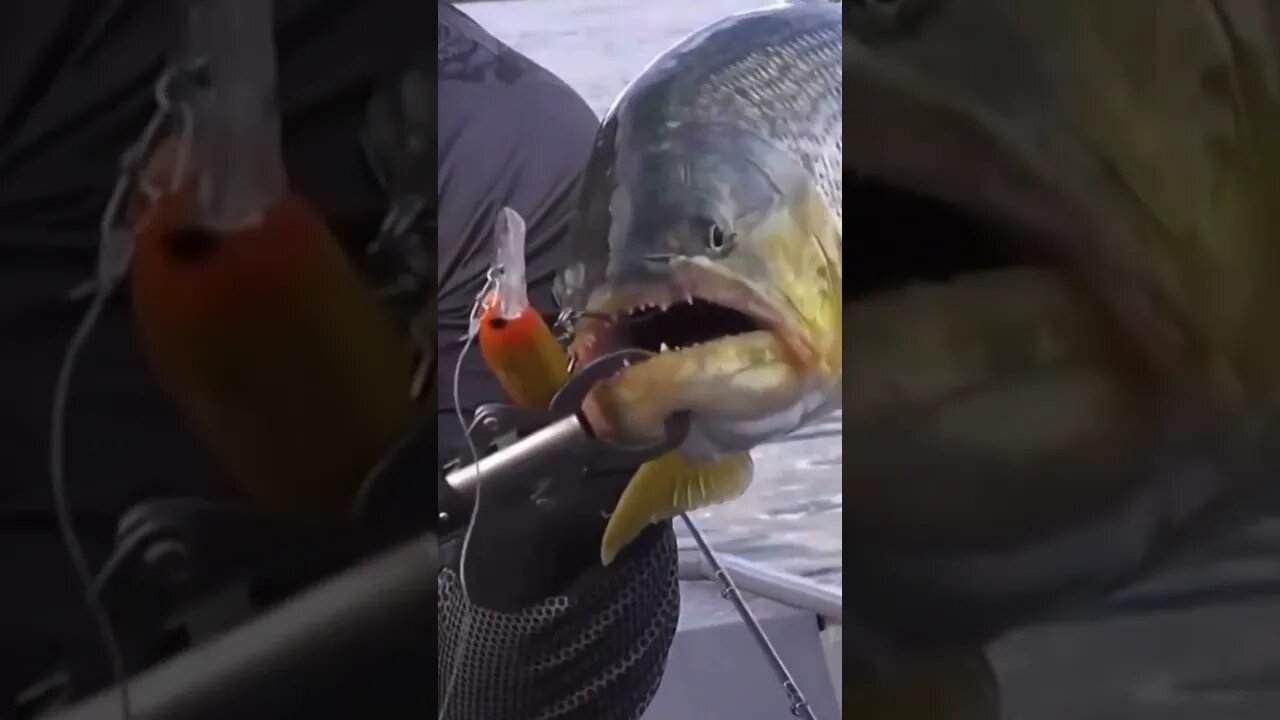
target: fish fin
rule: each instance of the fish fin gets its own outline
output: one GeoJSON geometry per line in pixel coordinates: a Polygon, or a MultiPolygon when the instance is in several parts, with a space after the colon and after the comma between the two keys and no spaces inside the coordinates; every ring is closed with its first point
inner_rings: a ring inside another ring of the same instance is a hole
{"type": "Polygon", "coordinates": [[[743,494],[752,480],[753,463],[749,453],[740,453],[710,462],[696,462],[677,452],[671,452],[641,466],[626,486],[606,526],[601,543],[601,562],[606,566],[650,524],[674,517],[682,513],[725,502],[743,494]]]}

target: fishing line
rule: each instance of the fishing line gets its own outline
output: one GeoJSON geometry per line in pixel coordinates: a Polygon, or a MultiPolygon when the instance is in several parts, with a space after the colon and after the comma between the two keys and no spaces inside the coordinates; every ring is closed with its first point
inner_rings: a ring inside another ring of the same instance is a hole
{"type": "MultiPolygon", "coordinates": [[[[130,232],[115,226],[132,180],[174,107],[169,96],[169,85],[176,73],[170,68],[163,73],[155,87],[156,110],[137,142],[122,154],[119,174],[99,223],[99,248],[94,277],[88,285],[72,291],[71,297],[75,299],[87,292],[90,296],[89,305],[68,341],[55,382],[50,414],[49,477],[53,505],[60,534],[84,593],[86,606],[100,635],[119,694],[122,720],[133,718],[132,705],[121,647],[109,614],[100,597],[100,590],[107,573],[119,565],[120,552],[114,552],[96,578],[91,571],[84,549],[76,530],[66,486],[66,429],[72,378],[83,350],[95,329],[108,302],[127,272],[133,250],[133,238],[130,232]]],[[[171,186],[176,188],[184,172],[191,142],[192,125],[189,113],[183,111],[177,160],[171,186]]],[[[149,217],[155,206],[150,206],[144,211],[143,222],[149,217]]]]}
{"type": "Polygon", "coordinates": [[[443,720],[469,643],[469,628],[472,617],[471,599],[466,580],[466,561],[480,506],[481,478],[479,451],[471,435],[472,427],[468,426],[459,401],[461,369],[466,356],[478,335],[479,323],[484,311],[483,304],[490,291],[497,288],[501,267],[491,267],[486,276],[486,282],[477,295],[469,314],[469,325],[464,344],[454,367],[452,385],[455,414],[471,455],[471,461],[476,467],[476,480],[472,510],[464,535],[459,558],[459,583],[463,594],[467,601],[459,631],[459,643],[454,653],[453,664],[440,704],[438,720],[443,720]]]}
{"type": "Polygon", "coordinates": [[[96,591],[97,584],[88,566],[83,547],[76,533],[65,486],[65,459],[64,454],[66,415],[72,374],[81,351],[89,338],[115,285],[111,284],[99,284],[88,308],[68,343],[56,381],[51,416],[49,470],[54,507],[61,536],[84,592],[87,605],[104,644],[115,680],[119,686],[122,717],[126,720],[132,718],[131,703],[125,674],[123,656],[109,616],[96,591]]]}

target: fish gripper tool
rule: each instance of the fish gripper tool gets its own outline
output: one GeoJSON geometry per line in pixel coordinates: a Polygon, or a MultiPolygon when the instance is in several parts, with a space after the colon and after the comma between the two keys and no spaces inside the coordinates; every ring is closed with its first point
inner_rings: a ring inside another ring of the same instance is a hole
{"type": "Polygon", "coordinates": [[[582,367],[554,397],[548,408],[533,408],[504,404],[488,404],[478,407],[468,432],[471,443],[481,457],[465,465],[460,459],[446,466],[439,490],[440,521],[442,525],[452,524],[458,515],[468,513],[480,485],[485,487],[533,482],[553,471],[558,479],[575,472],[584,474],[591,468],[636,467],[680,446],[688,434],[691,421],[686,413],[676,414],[666,420],[666,436],[656,443],[640,446],[618,445],[598,437],[582,411],[584,401],[597,383],[611,377],[628,365],[650,358],[654,353],[639,349],[626,349],[605,355],[582,367]]]}

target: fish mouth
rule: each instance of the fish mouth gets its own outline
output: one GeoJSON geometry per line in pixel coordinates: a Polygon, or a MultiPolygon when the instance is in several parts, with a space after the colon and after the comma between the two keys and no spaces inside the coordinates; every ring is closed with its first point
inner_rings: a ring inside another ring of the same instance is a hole
{"type": "Polygon", "coordinates": [[[744,278],[699,258],[677,258],[669,260],[667,277],[659,281],[612,286],[597,292],[577,328],[571,351],[576,365],[583,365],[603,355],[625,348],[638,348],[660,355],[692,354],[718,343],[732,343],[754,334],[773,335],[785,346],[797,364],[802,364],[815,353],[814,343],[800,331],[799,326],[765,291],[744,278]]]}
{"type": "Polygon", "coordinates": [[[846,262],[846,302],[856,302],[913,281],[936,284],[988,271],[1030,267],[1070,286],[1081,308],[1099,323],[1113,349],[1109,357],[1136,381],[1158,392],[1186,389],[1204,390],[1206,359],[1188,308],[1175,251],[1178,243],[1103,152],[1075,134],[1052,113],[1042,117],[995,93],[944,84],[945,71],[851,43],[845,50],[845,103],[864,110],[844,116],[845,177],[853,192],[845,198],[856,235],[852,260],[846,262]],[[892,233],[894,249],[874,237],[892,233]]]}
{"type": "Polygon", "coordinates": [[[864,542],[1002,542],[1093,512],[1125,495],[1150,438],[1151,397],[1138,363],[1089,278],[1090,268],[1053,252],[1053,245],[1011,217],[940,198],[911,184],[863,175],[853,183],[844,205],[858,236],[845,261],[845,357],[849,379],[843,399],[843,448],[851,460],[845,472],[846,520],[864,542]]]}
{"type": "Polygon", "coordinates": [[[793,430],[829,396],[839,381],[838,373],[822,362],[821,343],[784,304],[773,299],[772,291],[704,257],[665,258],[661,276],[651,280],[598,287],[577,327],[570,351],[576,366],[620,349],[641,348],[655,354],[597,385],[583,407],[592,426],[604,438],[623,443],[650,443],[665,433],[665,420],[678,412],[690,415],[692,429],[680,449],[692,458],[713,459],[750,449],[760,442],[793,430]]]}

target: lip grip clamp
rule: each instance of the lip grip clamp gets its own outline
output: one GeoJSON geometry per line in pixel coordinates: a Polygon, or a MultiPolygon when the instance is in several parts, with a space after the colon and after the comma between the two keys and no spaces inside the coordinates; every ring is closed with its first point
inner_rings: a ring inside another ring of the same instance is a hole
{"type": "Polygon", "coordinates": [[[687,414],[679,414],[667,419],[666,436],[658,443],[642,446],[621,446],[599,439],[581,413],[582,404],[597,383],[612,376],[629,365],[650,358],[654,353],[629,348],[602,356],[576,372],[553,398],[548,408],[531,408],[502,404],[487,404],[479,408],[467,433],[477,451],[485,454],[477,461],[464,466],[457,462],[444,469],[439,489],[440,521],[443,527],[452,525],[469,512],[477,487],[534,481],[552,467],[561,478],[567,473],[585,474],[589,467],[635,467],[680,446],[688,432],[691,423],[687,414]],[[505,444],[502,440],[514,435],[517,439],[505,444]]]}

